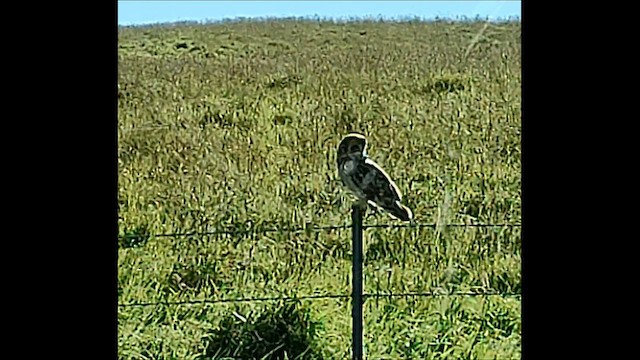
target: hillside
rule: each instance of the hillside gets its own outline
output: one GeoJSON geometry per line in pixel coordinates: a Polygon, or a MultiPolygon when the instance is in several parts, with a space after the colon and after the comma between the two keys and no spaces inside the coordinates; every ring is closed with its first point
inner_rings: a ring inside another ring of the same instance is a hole
{"type": "MultiPolygon", "coordinates": [[[[483,22],[359,21],[340,23],[286,19],[195,24],[182,24],[119,28],[118,73],[118,126],[119,198],[118,303],[173,303],[186,301],[350,293],[351,252],[350,207],[353,200],[341,186],[335,166],[336,145],[350,131],[365,133],[369,142],[368,152],[395,180],[418,223],[437,226],[369,228],[365,230],[365,293],[434,293],[438,296],[368,298],[364,305],[365,351],[369,359],[511,359],[520,357],[520,296],[520,241],[519,226],[451,227],[445,224],[520,224],[521,193],[520,131],[521,125],[520,24],[516,22],[488,24],[483,22]],[[456,296],[456,292],[495,293],[502,295],[456,296]]],[[[351,345],[351,311],[349,298],[324,298],[287,302],[262,301],[118,306],[118,346],[121,359],[348,359],[351,345]]],[[[402,224],[382,214],[367,214],[365,225],[402,224]]]]}

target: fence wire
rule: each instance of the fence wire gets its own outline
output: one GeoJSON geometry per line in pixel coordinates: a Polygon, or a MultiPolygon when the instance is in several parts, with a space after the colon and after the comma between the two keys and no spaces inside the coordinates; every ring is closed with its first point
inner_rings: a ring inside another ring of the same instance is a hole
{"type": "MultiPolygon", "coordinates": [[[[351,294],[327,294],[323,295],[315,295],[284,297],[263,297],[243,298],[221,299],[212,299],[190,300],[170,302],[135,302],[122,304],[118,304],[118,307],[143,307],[164,305],[169,306],[194,305],[228,303],[253,302],[280,301],[296,301],[307,300],[330,299],[343,299],[352,298],[351,294]]],[[[362,298],[379,298],[408,297],[431,297],[454,296],[491,296],[514,297],[522,296],[517,292],[510,293],[488,292],[456,292],[450,293],[444,292],[420,292],[398,293],[364,293],[362,298]]]]}
{"type": "MultiPolygon", "coordinates": [[[[324,226],[304,226],[288,228],[254,228],[250,226],[236,229],[223,229],[201,232],[167,233],[159,234],[127,234],[119,236],[120,239],[130,239],[144,237],[148,238],[201,236],[225,234],[230,235],[245,235],[261,233],[278,232],[285,233],[326,231],[351,229],[352,224],[324,226]]],[[[208,299],[167,302],[137,302],[118,304],[118,307],[143,307],[164,305],[170,306],[250,302],[314,300],[323,299],[340,299],[351,298],[352,294],[325,294],[323,295],[311,295],[287,297],[286,296],[221,299],[208,299]]],[[[362,298],[425,297],[454,296],[492,296],[515,297],[522,295],[518,292],[509,293],[487,292],[410,292],[406,293],[364,293],[362,298]]],[[[500,224],[458,224],[414,223],[412,224],[379,224],[363,225],[363,229],[372,228],[420,228],[453,227],[521,227],[520,223],[510,224],[506,223],[500,224]]]]}
{"type": "MultiPolygon", "coordinates": [[[[289,228],[254,228],[250,227],[234,229],[223,229],[201,232],[193,232],[171,233],[142,235],[138,234],[129,234],[119,235],[119,239],[127,239],[138,238],[144,236],[149,238],[172,237],[206,236],[211,235],[244,235],[275,232],[287,233],[306,232],[313,232],[351,229],[351,224],[344,225],[330,226],[305,226],[289,228]]],[[[374,228],[419,228],[452,227],[521,227],[520,223],[510,224],[448,224],[424,223],[422,224],[379,224],[363,225],[363,229],[374,228]]]]}

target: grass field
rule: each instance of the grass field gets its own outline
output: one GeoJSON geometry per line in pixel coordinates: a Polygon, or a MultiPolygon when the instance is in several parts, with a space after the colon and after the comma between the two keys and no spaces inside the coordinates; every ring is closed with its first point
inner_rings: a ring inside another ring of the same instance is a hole
{"type": "MultiPolygon", "coordinates": [[[[520,227],[447,227],[443,224],[520,224],[521,184],[520,139],[521,123],[520,23],[355,21],[342,23],[285,19],[204,24],[183,24],[119,29],[118,71],[119,199],[118,304],[170,302],[227,298],[351,294],[351,229],[263,232],[251,229],[349,225],[352,199],[340,185],[335,164],[335,149],[342,136],[354,130],[368,136],[368,153],[395,179],[418,223],[437,223],[436,227],[365,229],[364,292],[498,292],[505,296],[450,296],[367,299],[364,308],[364,343],[367,359],[518,359],[521,352],[520,297],[507,294],[521,292],[520,227]],[[217,231],[232,228],[232,234],[155,237],[150,234],[217,231]]],[[[351,348],[351,310],[349,298],[279,301],[118,307],[118,350],[120,359],[349,359],[351,348]]],[[[383,214],[367,213],[364,224],[401,224],[383,214]]]]}

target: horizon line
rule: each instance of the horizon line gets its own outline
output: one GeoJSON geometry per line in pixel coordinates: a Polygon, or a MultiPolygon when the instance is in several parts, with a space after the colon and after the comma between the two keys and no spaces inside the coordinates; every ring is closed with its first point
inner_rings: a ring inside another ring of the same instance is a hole
{"type": "Polygon", "coordinates": [[[253,21],[258,22],[268,20],[286,20],[309,21],[318,21],[344,23],[363,21],[375,21],[406,22],[410,21],[431,22],[443,21],[454,22],[466,22],[479,21],[500,23],[501,22],[521,22],[521,15],[511,15],[504,17],[493,17],[477,15],[473,17],[462,15],[453,17],[443,16],[424,16],[412,15],[386,16],[381,14],[376,16],[371,15],[357,16],[348,15],[344,16],[322,16],[316,15],[294,16],[246,16],[226,17],[219,19],[185,19],[181,20],[130,22],[118,23],[118,27],[160,26],[182,25],[186,24],[209,25],[211,24],[253,21]]]}

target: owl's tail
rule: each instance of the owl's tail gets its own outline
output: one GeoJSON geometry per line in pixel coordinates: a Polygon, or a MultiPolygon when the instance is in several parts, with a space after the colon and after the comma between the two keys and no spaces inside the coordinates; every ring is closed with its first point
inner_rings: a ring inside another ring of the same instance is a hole
{"type": "Polygon", "coordinates": [[[398,200],[394,204],[395,206],[386,209],[389,213],[400,220],[405,221],[409,221],[413,219],[413,214],[411,210],[406,206],[402,205],[398,200]]]}

